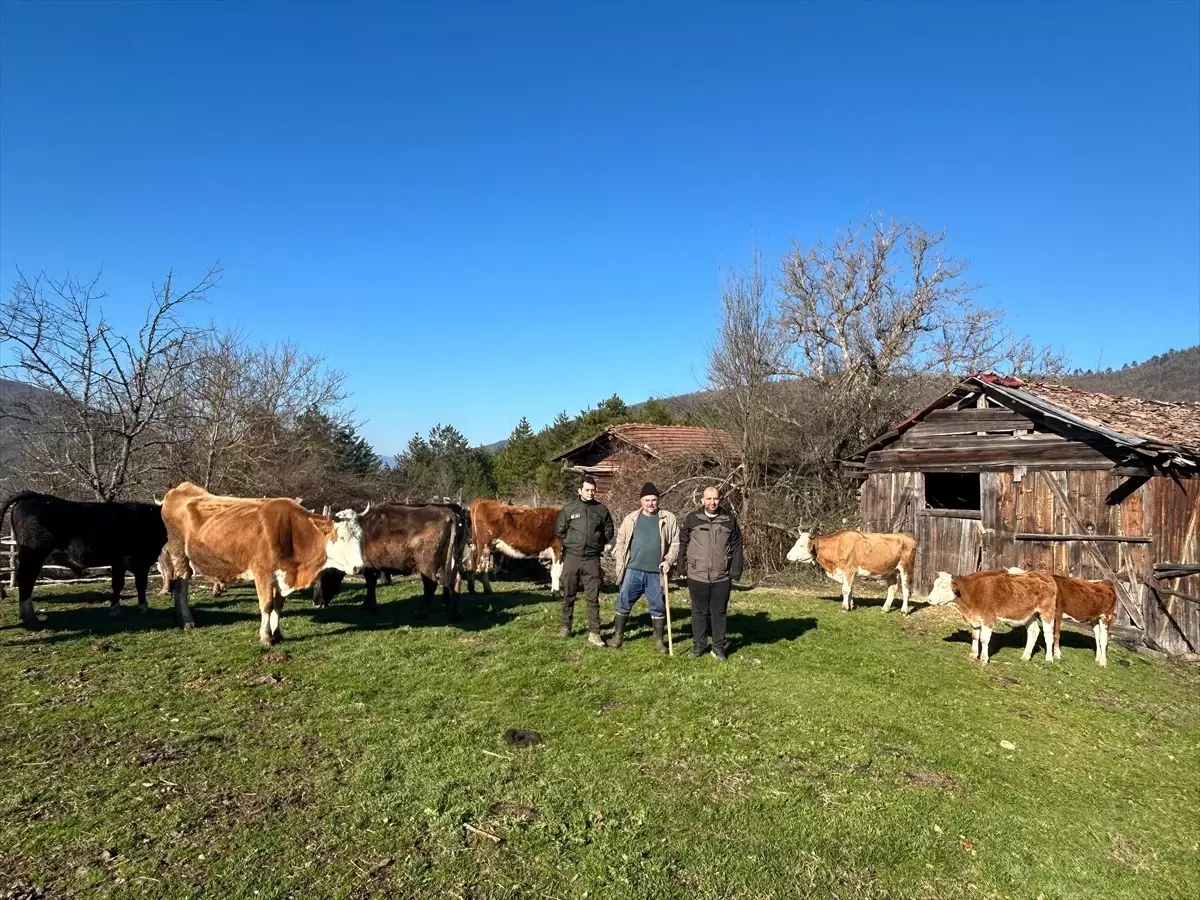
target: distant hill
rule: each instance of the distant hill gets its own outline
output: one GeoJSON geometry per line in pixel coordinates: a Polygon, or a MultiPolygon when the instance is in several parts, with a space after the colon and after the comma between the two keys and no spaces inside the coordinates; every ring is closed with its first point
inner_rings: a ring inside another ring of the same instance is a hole
{"type": "Polygon", "coordinates": [[[1189,401],[1200,401],[1200,344],[1185,349],[1171,350],[1140,363],[1125,366],[1118,370],[1077,374],[1061,379],[1064,383],[1080,389],[1108,394],[1174,402],[1189,401]]]}

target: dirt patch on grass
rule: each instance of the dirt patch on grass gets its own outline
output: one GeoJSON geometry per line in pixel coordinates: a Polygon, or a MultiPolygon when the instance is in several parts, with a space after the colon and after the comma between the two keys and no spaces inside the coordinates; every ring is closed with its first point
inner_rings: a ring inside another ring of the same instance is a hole
{"type": "Polygon", "coordinates": [[[944,790],[956,790],[960,785],[955,779],[935,772],[919,771],[917,772],[907,772],[902,775],[901,779],[904,784],[911,786],[944,790]]]}
{"type": "Polygon", "coordinates": [[[145,742],[144,746],[134,754],[133,760],[140,766],[144,767],[177,762],[187,759],[190,754],[183,748],[175,746],[156,738],[152,738],[145,742]]]}
{"type": "Polygon", "coordinates": [[[539,815],[539,811],[534,807],[512,801],[498,801],[490,806],[488,810],[488,816],[494,819],[524,821],[534,821],[539,815]]]}
{"type": "Polygon", "coordinates": [[[246,682],[253,685],[278,685],[287,681],[286,677],[281,674],[277,673],[254,674],[248,673],[245,677],[246,682]]]}
{"type": "Polygon", "coordinates": [[[1109,834],[1110,840],[1110,853],[1112,857],[1122,864],[1137,872],[1150,870],[1155,855],[1146,852],[1137,845],[1117,833],[1109,834]]]}
{"type": "Polygon", "coordinates": [[[272,650],[263,654],[263,661],[270,664],[282,664],[290,661],[292,657],[286,650],[272,650]]]}

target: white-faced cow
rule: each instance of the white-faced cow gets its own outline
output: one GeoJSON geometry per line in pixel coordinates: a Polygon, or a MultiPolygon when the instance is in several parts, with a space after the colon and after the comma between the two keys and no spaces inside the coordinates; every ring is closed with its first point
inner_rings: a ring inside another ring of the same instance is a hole
{"type": "Polygon", "coordinates": [[[196,572],[226,583],[236,580],[253,579],[258,596],[261,616],[260,643],[268,646],[281,640],[280,620],[284,596],[310,585],[323,569],[333,567],[349,573],[362,569],[362,530],[352,509],[339,513],[336,520],[313,513],[288,498],[256,499],[216,496],[187,481],[167,492],[162,503],[162,518],[171,534],[179,539],[170,541],[172,580],[177,612],[185,628],[194,627],[187,599],[190,576],[196,572]]]}
{"type": "Polygon", "coordinates": [[[0,509],[0,524],[11,506],[12,512],[12,530],[16,547],[16,576],[21,620],[26,627],[36,627],[38,623],[33,607],[32,592],[43,565],[49,560],[77,571],[94,567],[111,567],[112,598],[110,602],[110,614],[117,615],[126,571],[134,575],[139,608],[143,612],[148,610],[146,595],[149,572],[167,540],[167,534],[156,504],[132,502],[77,502],[35,492],[22,492],[8,498],[0,509]]]}
{"type": "Polygon", "coordinates": [[[931,605],[954,604],[973,631],[971,658],[987,664],[989,660],[989,643],[996,621],[1027,626],[1027,644],[1021,659],[1032,659],[1040,624],[1046,642],[1046,662],[1053,662],[1054,628],[1057,588],[1053,577],[1041,572],[1026,572],[1015,570],[990,570],[954,577],[944,571],[938,574],[928,600],[931,605]]]}
{"type": "Polygon", "coordinates": [[[1057,590],[1057,608],[1054,631],[1054,658],[1061,659],[1060,639],[1062,618],[1069,618],[1082,624],[1092,624],[1095,641],[1096,663],[1104,667],[1107,663],[1108,631],[1115,621],[1117,597],[1113,582],[1109,580],[1093,581],[1057,575],[1053,575],[1057,590]]]}
{"type": "Polygon", "coordinates": [[[883,610],[888,613],[895,598],[898,583],[902,594],[902,613],[909,614],[909,595],[916,549],[916,540],[906,533],[885,534],[851,530],[843,530],[813,538],[804,531],[787,555],[788,561],[806,563],[815,561],[829,578],[841,584],[843,597],[842,608],[848,611],[853,608],[852,587],[857,576],[879,578],[886,581],[888,588],[883,610]]]}
{"type": "Polygon", "coordinates": [[[555,525],[561,507],[519,507],[488,499],[477,499],[471,505],[470,512],[472,529],[470,560],[467,574],[469,591],[474,594],[474,578],[477,574],[482,579],[485,593],[491,593],[489,573],[492,567],[492,551],[497,550],[507,556],[520,559],[536,557],[550,560],[552,596],[559,595],[563,555],[562,544],[555,531],[555,525]]]}
{"type": "MultiPolygon", "coordinates": [[[[441,583],[448,617],[456,620],[459,615],[459,589],[461,578],[461,560],[467,532],[467,512],[457,504],[431,504],[385,504],[368,508],[359,518],[363,535],[362,549],[366,596],[362,607],[370,612],[377,608],[376,585],[381,575],[418,573],[423,578],[423,592],[419,615],[426,616],[432,596],[441,583]]],[[[314,605],[320,608],[328,606],[341,584],[344,574],[337,570],[323,571],[314,586],[314,605]]]]}

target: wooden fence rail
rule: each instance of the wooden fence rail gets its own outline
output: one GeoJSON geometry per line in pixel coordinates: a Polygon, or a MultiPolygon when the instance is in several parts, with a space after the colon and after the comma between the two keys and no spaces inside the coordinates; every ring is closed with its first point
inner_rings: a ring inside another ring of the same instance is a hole
{"type": "MultiPolygon", "coordinates": [[[[47,563],[42,566],[38,581],[47,580],[63,584],[103,581],[111,579],[111,567],[106,566],[86,568],[85,573],[105,573],[69,578],[49,577],[46,570],[66,572],[74,574],[75,570],[69,567],[47,563]]],[[[0,556],[4,563],[0,565],[0,580],[5,580],[10,588],[16,588],[16,541],[11,533],[0,540],[0,547],[4,548],[0,556]]]]}

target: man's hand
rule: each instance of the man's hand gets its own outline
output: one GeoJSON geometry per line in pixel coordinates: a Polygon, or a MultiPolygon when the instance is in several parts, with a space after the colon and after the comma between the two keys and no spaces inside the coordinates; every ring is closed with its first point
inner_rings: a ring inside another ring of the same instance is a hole
{"type": "Polygon", "coordinates": [[[659,569],[661,573],[665,578],[670,568],[670,563],[665,560],[660,563],[659,569]]]}

